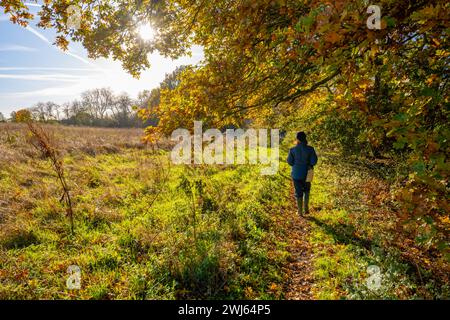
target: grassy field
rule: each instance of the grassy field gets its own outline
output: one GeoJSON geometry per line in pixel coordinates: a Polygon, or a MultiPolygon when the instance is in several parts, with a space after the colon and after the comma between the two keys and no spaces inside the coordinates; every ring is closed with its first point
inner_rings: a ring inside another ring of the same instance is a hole
{"type": "MultiPolygon", "coordinates": [[[[71,235],[69,221],[61,200],[62,190],[48,160],[43,158],[30,144],[26,126],[0,123],[0,299],[175,299],[186,298],[215,299],[279,299],[285,297],[290,275],[286,268],[292,258],[288,249],[293,243],[290,228],[298,222],[294,207],[288,166],[282,161],[278,175],[261,176],[258,166],[174,166],[168,159],[169,144],[165,141],[155,150],[141,143],[142,131],[129,129],[100,129],[45,126],[61,154],[74,206],[75,233],[71,235]],[[69,290],[66,285],[70,265],[77,265],[81,270],[81,290],[69,290]]],[[[434,256],[404,239],[395,239],[395,214],[379,198],[389,185],[361,167],[346,166],[325,153],[320,153],[312,194],[312,214],[305,219],[310,228],[299,236],[299,241],[313,252],[308,262],[311,274],[304,286],[310,286],[312,299],[449,298],[448,263],[439,256],[434,256]],[[375,291],[367,289],[368,265],[378,266],[382,275],[382,287],[375,291]]],[[[285,157],[288,144],[281,151],[281,158],[285,157]]]]}
{"type": "Polygon", "coordinates": [[[206,167],[170,166],[166,150],[160,149],[154,151],[140,143],[141,131],[131,130],[46,127],[63,155],[67,181],[70,187],[75,209],[75,234],[71,236],[68,221],[59,199],[62,192],[48,161],[41,158],[26,141],[26,127],[7,124],[0,127],[0,299],[73,299],[163,299],[186,298],[281,298],[283,281],[281,269],[286,253],[281,231],[273,222],[278,216],[269,214],[282,204],[277,192],[273,192],[284,180],[278,176],[261,178],[258,170],[251,166],[228,167],[206,167]],[[82,290],[66,289],[67,269],[71,264],[79,266],[82,273],[82,290]]]}

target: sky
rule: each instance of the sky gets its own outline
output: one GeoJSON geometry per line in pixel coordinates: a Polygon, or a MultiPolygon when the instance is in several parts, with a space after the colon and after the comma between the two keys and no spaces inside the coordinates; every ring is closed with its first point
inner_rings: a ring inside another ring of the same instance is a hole
{"type": "MultiPolygon", "coordinates": [[[[72,42],[69,46],[69,51],[63,52],[53,44],[56,34],[53,30],[44,30],[36,27],[37,21],[32,21],[27,28],[16,25],[10,22],[8,16],[0,12],[0,112],[7,117],[12,111],[31,107],[38,102],[52,101],[56,103],[62,103],[78,99],[83,91],[95,88],[109,87],[118,94],[124,92],[129,93],[134,99],[139,92],[157,87],[164,78],[166,73],[172,72],[177,66],[198,63],[203,59],[203,50],[199,47],[193,48],[191,57],[183,57],[177,60],[165,58],[155,53],[150,55],[151,68],[142,73],[140,79],[136,79],[123,70],[120,62],[102,58],[95,60],[87,58],[87,53],[81,44],[72,42]]],[[[29,6],[32,13],[38,13],[39,6],[29,6]]]]}

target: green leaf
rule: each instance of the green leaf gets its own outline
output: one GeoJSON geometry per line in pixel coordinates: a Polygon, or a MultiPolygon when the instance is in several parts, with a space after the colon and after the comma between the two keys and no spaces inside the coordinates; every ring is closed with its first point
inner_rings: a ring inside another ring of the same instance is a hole
{"type": "Polygon", "coordinates": [[[425,173],[425,169],[426,169],[425,165],[423,161],[419,161],[415,163],[414,163],[412,167],[414,171],[421,175],[423,175],[425,173]]]}
{"type": "Polygon", "coordinates": [[[402,140],[397,141],[393,143],[393,147],[396,149],[403,149],[405,146],[406,142],[402,139],[402,140]]]}
{"type": "Polygon", "coordinates": [[[399,113],[394,116],[394,120],[401,121],[401,122],[405,122],[407,119],[407,115],[404,113],[399,113]]]}
{"type": "Polygon", "coordinates": [[[423,96],[427,96],[434,97],[436,94],[436,92],[432,89],[428,87],[424,88],[423,88],[420,94],[423,96]]]}
{"type": "Polygon", "coordinates": [[[384,18],[386,22],[387,26],[387,27],[391,28],[396,26],[396,19],[392,17],[386,16],[384,18]]]}
{"type": "Polygon", "coordinates": [[[434,220],[429,216],[425,216],[424,219],[425,222],[429,225],[430,225],[434,224],[434,220]]]}

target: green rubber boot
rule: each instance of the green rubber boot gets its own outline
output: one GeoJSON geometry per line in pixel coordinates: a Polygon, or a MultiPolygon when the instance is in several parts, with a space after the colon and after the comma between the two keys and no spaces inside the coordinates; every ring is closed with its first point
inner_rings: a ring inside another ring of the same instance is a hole
{"type": "Polygon", "coordinates": [[[297,204],[298,212],[299,215],[303,215],[303,200],[304,199],[300,198],[295,199],[297,200],[297,204]]]}
{"type": "Polygon", "coordinates": [[[304,204],[305,214],[309,214],[309,191],[307,191],[306,193],[305,191],[304,198],[304,204]]]}

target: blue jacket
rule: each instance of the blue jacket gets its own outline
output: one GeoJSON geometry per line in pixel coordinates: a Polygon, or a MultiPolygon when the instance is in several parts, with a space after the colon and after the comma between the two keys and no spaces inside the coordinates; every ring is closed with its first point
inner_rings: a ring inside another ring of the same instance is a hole
{"type": "Polygon", "coordinates": [[[291,167],[292,165],[291,176],[294,179],[305,180],[306,178],[308,169],[313,167],[317,163],[318,159],[314,148],[303,143],[298,143],[297,145],[289,150],[289,154],[287,160],[288,163],[291,167]]]}

